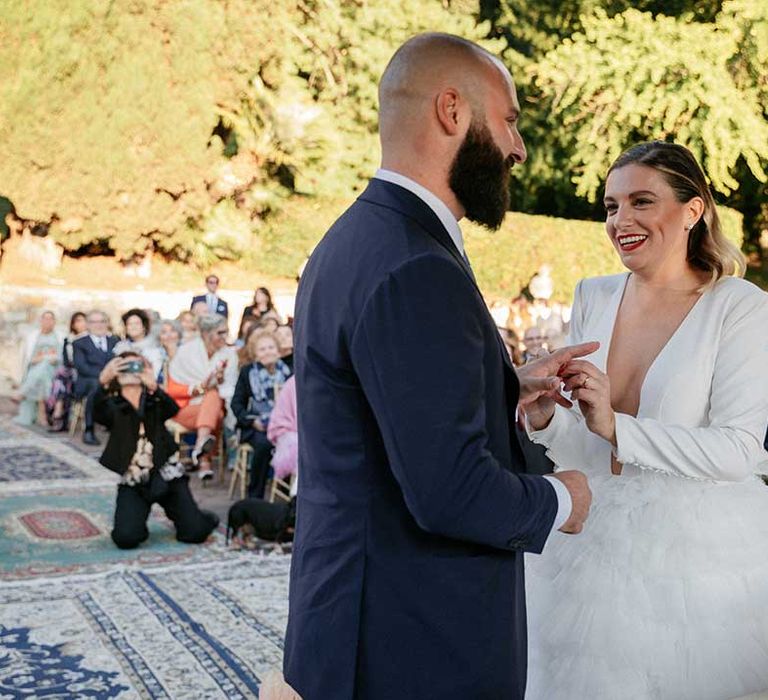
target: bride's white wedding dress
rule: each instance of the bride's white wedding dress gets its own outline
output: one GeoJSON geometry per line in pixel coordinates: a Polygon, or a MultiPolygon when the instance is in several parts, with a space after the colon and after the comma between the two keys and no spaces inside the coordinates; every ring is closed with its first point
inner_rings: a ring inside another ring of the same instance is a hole
{"type": "MultiPolygon", "coordinates": [[[[577,409],[558,409],[546,430],[529,433],[534,441],[545,445],[559,469],[574,468],[586,471],[593,493],[592,511],[583,533],[576,537],[553,532],[541,556],[526,556],[529,641],[528,700],[723,700],[768,689],[768,488],[753,474],[764,469],[767,456],[762,447],[768,421],[768,295],[741,279],[726,278],[703,294],[649,369],[642,388],[638,416],[617,415],[617,459],[624,464],[621,476],[610,475],[611,445],[588,431],[577,409]]],[[[604,372],[610,340],[628,274],[585,280],[577,287],[569,342],[599,340],[602,348],[588,359],[604,372]]]]}

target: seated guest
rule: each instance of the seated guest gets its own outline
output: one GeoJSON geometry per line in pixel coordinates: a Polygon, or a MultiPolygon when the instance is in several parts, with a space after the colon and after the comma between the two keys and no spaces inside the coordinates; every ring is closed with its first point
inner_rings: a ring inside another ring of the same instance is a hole
{"type": "Polygon", "coordinates": [[[258,325],[259,321],[254,317],[244,317],[241,323],[239,331],[238,338],[235,343],[235,347],[239,349],[245,347],[246,342],[248,337],[254,328],[258,325]]]}
{"type": "Polygon", "coordinates": [[[90,311],[87,317],[87,327],[88,335],[81,337],[73,342],[73,362],[77,375],[74,385],[74,395],[76,399],[86,398],[85,415],[85,428],[83,436],[83,443],[91,445],[96,445],[100,444],[94,433],[93,402],[96,391],[99,385],[98,378],[102,370],[111,358],[113,350],[118,341],[115,336],[108,334],[109,320],[105,313],[98,310],[90,311]]]}
{"type": "Polygon", "coordinates": [[[274,334],[276,340],[278,344],[280,358],[289,368],[293,373],[293,335],[292,328],[286,324],[278,327],[274,334]]]}
{"type": "Polygon", "coordinates": [[[202,316],[209,315],[210,313],[207,303],[203,300],[199,300],[192,303],[191,312],[196,321],[202,316]]]}
{"type": "Polygon", "coordinates": [[[39,328],[31,332],[25,339],[22,358],[22,379],[18,389],[13,398],[19,402],[19,412],[14,421],[23,425],[31,425],[35,422],[41,425],[47,424],[45,402],[50,394],[61,348],[61,341],[55,330],[56,316],[50,311],[44,311],[39,318],[39,328]]]}
{"type": "Polygon", "coordinates": [[[197,316],[190,310],[183,311],[178,315],[177,319],[182,331],[180,343],[187,342],[199,336],[199,332],[197,324],[197,316]]]}
{"type": "Polygon", "coordinates": [[[149,335],[153,336],[155,343],[159,345],[159,325],[162,320],[160,313],[154,309],[149,308],[144,310],[148,316],[150,329],[149,335]]]}
{"type": "Polygon", "coordinates": [[[264,287],[260,287],[255,290],[254,295],[253,303],[245,307],[241,319],[239,337],[243,337],[245,335],[242,330],[243,325],[246,319],[255,319],[257,322],[269,316],[276,318],[279,324],[281,320],[274,306],[269,290],[264,287]]]}
{"type": "Polygon", "coordinates": [[[275,447],[271,462],[276,478],[285,479],[290,476],[294,476],[291,486],[291,496],[295,495],[298,481],[298,429],[296,405],[296,394],[295,379],[292,375],[285,383],[276,400],[275,405],[268,423],[267,437],[275,447]]]}
{"type": "Polygon", "coordinates": [[[259,321],[256,328],[261,331],[265,331],[272,334],[276,333],[276,332],[280,325],[278,319],[274,317],[270,316],[266,316],[259,321]]]}
{"type": "Polygon", "coordinates": [[[545,332],[537,326],[533,326],[526,329],[523,336],[524,351],[523,356],[524,363],[534,359],[539,356],[541,352],[546,352],[548,348],[546,344],[547,338],[545,332]]]}
{"type": "Polygon", "coordinates": [[[272,334],[262,331],[256,331],[249,337],[248,346],[255,360],[241,369],[231,404],[231,408],[241,432],[241,442],[248,442],[254,449],[248,493],[250,497],[263,497],[264,491],[269,470],[272,445],[267,436],[270,417],[278,394],[291,373],[287,365],[280,360],[277,342],[272,334]]]}
{"type": "Polygon", "coordinates": [[[94,418],[109,430],[109,439],[100,460],[101,464],[121,476],[117,494],[112,540],[121,549],[135,548],[150,536],[146,524],[153,503],[158,503],[175,526],[177,541],[188,543],[203,543],[218,524],[217,515],[199,509],[190,492],[187,476],[178,458],[178,446],[165,426],[165,421],[177,414],[178,406],[156,383],[153,369],[146,359],[131,350],[115,358],[106,365],[99,376],[100,385],[94,395],[94,418]]]}
{"type": "Polygon", "coordinates": [[[46,404],[50,424],[49,431],[54,432],[64,432],[67,428],[75,378],[73,342],[87,333],[86,314],[78,311],[71,315],[69,327],[69,334],[64,340],[62,352],[62,363],[56,371],[52,384],[51,391],[46,404]]]}
{"type": "Polygon", "coordinates": [[[158,377],[158,381],[165,390],[168,374],[168,367],[170,362],[175,356],[181,342],[182,334],[181,326],[177,320],[164,319],[160,323],[159,333],[158,336],[163,358],[162,370],[158,377]]]}
{"type": "Polygon", "coordinates": [[[130,350],[139,354],[149,361],[157,378],[162,370],[163,354],[158,341],[151,333],[151,323],[149,314],[142,309],[134,308],[123,314],[121,318],[124,326],[125,338],[117,343],[112,351],[115,356],[130,350]]]}
{"type": "Polygon", "coordinates": [[[199,467],[200,479],[212,478],[210,454],[215,445],[215,437],[222,428],[227,405],[233,394],[237,377],[237,358],[235,350],[227,345],[227,319],[217,314],[201,316],[198,322],[200,337],[181,345],[169,365],[168,371],[167,392],[181,407],[174,420],[186,428],[197,433],[196,441],[191,455],[193,463],[199,467]]]}
{"type": "Polygon", "coordinates": [[[201,302],[205,302],[208,314],[218,314],[228,318],[228,303],[218,296],[219,278],[215,274],[211,274],[206,277],[205,283],[207,290],[205,294],[193,297],[190,307],[190,309],[194,309],[196,303],[201,302]]]}

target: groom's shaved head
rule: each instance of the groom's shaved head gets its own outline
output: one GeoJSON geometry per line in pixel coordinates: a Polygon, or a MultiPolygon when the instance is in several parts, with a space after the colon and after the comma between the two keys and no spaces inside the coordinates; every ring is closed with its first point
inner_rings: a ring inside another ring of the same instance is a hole
{"type": "Polygon", "coordinates": [[[416,36],[405,42],[395,53],[385,70],[379,85],[380,117],[379,128],[382,150],[381,168],[406,176],[426,188],[445,202],[457,218],[465,217],[491,228],[498,228],[509,206],[509,171],[514,164],[523,162],[526,157],[525,145],[517,127],[520,108],[514,84],[508,70],[499,59],[471,41],[448,34],[430,33],[416,36]]]}
{"type": "Polygon", "coordinates": [[[482,99],[485,87],[492,76],[498,79],[499,74],[509,76],[505,68],[499,60],[477,44],[457,36],[440,33],[429,33],[416,36],[405,42],[395,53],[383,73],[379,86],[380,122],[380,133],[383,142],[402,131],[411,121],[422,118],[440,91],[451,86],[473,105],[473,111],[482,111],[482,99]]]}

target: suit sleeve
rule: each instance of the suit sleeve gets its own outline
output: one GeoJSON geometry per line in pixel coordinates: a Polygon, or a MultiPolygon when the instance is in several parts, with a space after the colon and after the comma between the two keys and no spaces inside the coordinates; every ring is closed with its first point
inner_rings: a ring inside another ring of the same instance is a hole
{"type": "Polygon", "coordinates": [[[509,550],[541,551],[554,521],[558,504],[555,492],[542,476],[516,474],[503,467],[489,450],[484,384],[503,380],[503,376],[487,377],[484,372],[485,341],[483,304],[463,271],[452,261],[430,254],[414,258],[393,272],[376,289],[365,304],[350,343],[351,358],[382,435],[390,467],[401,488],[408,508],[419,526],[429,532],[509,550]]]}
{"type": "Polygon", "coordinates": [[[73,352],[73,364],[79,375],[84,377],[89,376],[84,349],[81,342],[76,341],[72,344],[73,352]]]}
{"type": "Polygon", "coordinates": [[[73,361],[79,377],[94,379],[98,379],[103,366],[96,363],[91,360],[86,349],[85,343],[91,344],[90,339],[84,338],[73,343],[73,361]]]}

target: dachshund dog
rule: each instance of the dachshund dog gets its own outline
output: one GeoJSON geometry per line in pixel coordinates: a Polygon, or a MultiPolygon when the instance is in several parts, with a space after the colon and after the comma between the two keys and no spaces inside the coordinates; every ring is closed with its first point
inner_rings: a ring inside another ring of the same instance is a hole
{"type": "Polygon", "coordinates": [[[253,537],[263,540],[279,543],[292,542],[295,525],[296,515],[296,497],[288,503],[271,503],[258,498],[247,498],[239,501],[231,506],[228,513],[227,532],[227,545],[231,537],[234,544],[240,547],[250,548],[254,546],[253,537]]]}

